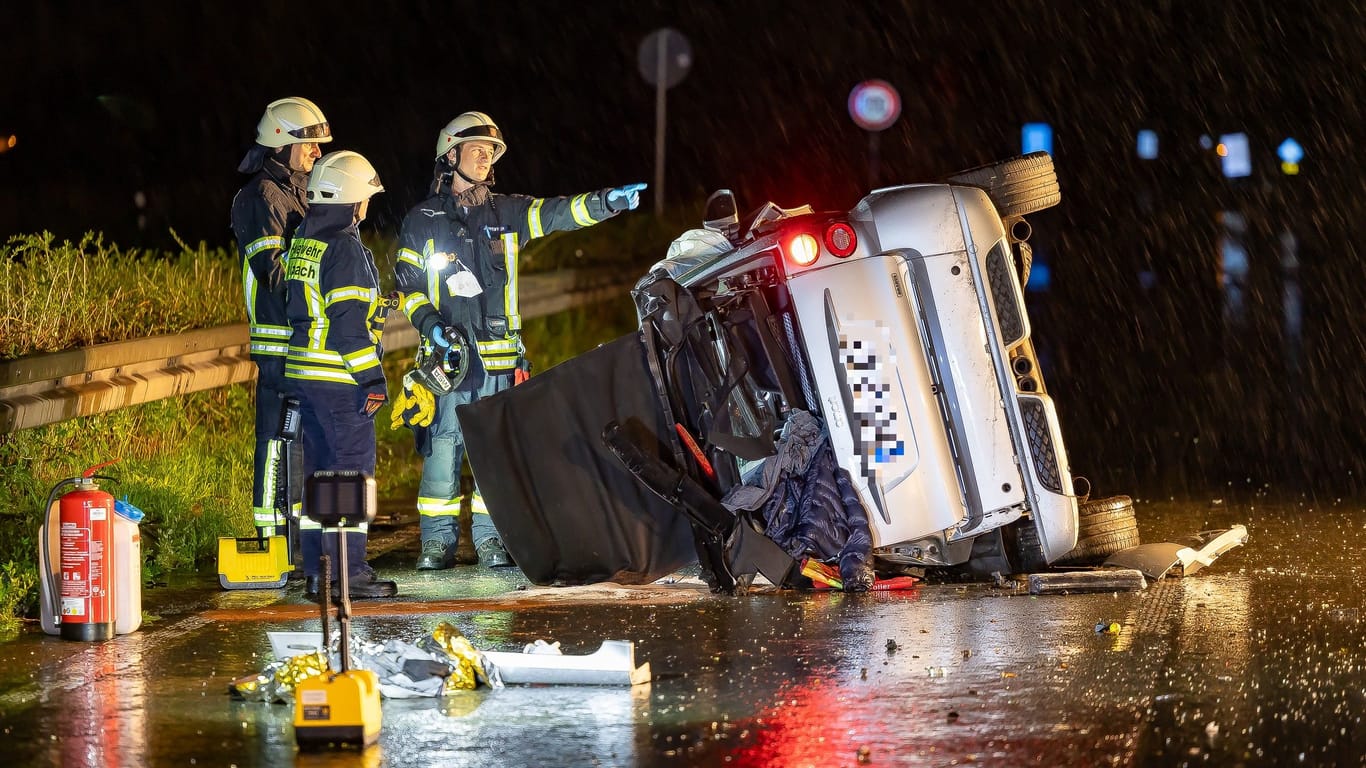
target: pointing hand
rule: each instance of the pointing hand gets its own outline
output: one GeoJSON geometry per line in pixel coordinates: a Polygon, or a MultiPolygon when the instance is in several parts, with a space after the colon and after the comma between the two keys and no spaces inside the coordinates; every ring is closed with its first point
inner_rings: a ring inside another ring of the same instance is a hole
{"type": "Polygon", "coordinates": [[[609,190],[607,197],[607,202],[611,204],[624,199],[625,203],[625,210],[635,210],[639,205],[639,195],[640,191],[646,189],[648,185],[645,183],[634,183],[609,190]]]}

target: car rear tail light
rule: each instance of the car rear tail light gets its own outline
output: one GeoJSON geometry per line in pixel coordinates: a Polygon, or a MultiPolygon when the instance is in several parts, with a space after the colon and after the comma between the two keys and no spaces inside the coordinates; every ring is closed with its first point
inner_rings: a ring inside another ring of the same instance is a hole
{"type": "Polygon", "coordinates": [[[853,253],[857,246],[857,235],[851,226],[843,222],[833,222],[827,228],[824,235],[824,241],[827,249],[834,255],[841,258],[846,257],[853,253]]]}
{"type": "Polygon", "coordinates": [[[813,264],[818,258],[820,254],[820,246],[814,235],[803,233],[794,236],[787,240],[784,249],[787,259],[795,265],[804,267],[813,264]]]}

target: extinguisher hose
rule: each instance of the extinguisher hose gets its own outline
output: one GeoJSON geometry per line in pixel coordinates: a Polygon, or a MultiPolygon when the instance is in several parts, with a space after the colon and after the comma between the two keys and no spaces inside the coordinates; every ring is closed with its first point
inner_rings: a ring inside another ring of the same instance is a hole
{"type": "Polygon", "coordinates": [[[43,521],[40,531],[40,544],[43,556],[42,560],[46,561],[46,567],[40,577],[47,582],[48,589],[49,607],[52,612],[54,622],[60,622],[61,612],[58,591],[58,585],[52,578],[53,564],[51,560],[51,550],[49,542],[49,527],[52,506],[58,496],[59,491],[65,486],[77,482],[78,478],[67,478],[56,484],[52,489],[43,510],[43,521]]]}

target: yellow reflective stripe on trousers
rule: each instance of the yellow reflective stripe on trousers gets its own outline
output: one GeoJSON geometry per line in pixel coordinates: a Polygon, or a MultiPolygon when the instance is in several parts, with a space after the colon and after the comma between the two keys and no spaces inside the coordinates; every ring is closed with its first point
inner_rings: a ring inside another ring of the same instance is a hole
{"type": "MultiPolygon", "coordinates": [[[[266,528],[273,529],[275,526],[283,524],[283,520],[276,514],[276,510],[272,508],[260,507],[253,507],[253,515],[254,525],[258,528],[266,528]]],[[[269,532],[265,535],[271,535],[269,532]]]]}
{"type": "Polygon", "coordinates": [[[472,495],[471,509],[473,514],[479,514],[488,515],[489,512],[481,494],[477,491],[472,495]]]}
{"type": "MultiPolygon", "coordinates": [[[[300,531],[313,530],[324,530],[322,525],[310,518],[302,517],[299,521],[299,527],[300,531]]],[[[348,526],[345,530],[348,532],[368,533],[368,523],[361,523],[355,526],[348,526]]],[[[334,533],[337,529],[333,527],[329,527],[325,529],[329,533],[334,533]]]]}
{"type": "Polygon", "coordinates": [[[533,201],[528,211],[528,227],[531,239],[539,238],[544,236],[544,232],[540,213],[544,200],[538,198],[533,201]]]}
{"type": "Polygon", "coordinates": [[[428,517],[459,516],[461,501],[459,497],[452,499],[442,499],[418,496],[417,507],[420,516],[428,517]]]}

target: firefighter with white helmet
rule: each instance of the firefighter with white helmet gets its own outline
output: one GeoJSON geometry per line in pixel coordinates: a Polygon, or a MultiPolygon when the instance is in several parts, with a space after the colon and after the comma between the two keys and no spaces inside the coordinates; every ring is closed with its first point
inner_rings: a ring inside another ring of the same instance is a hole
{"type": "MultiPolygon", "coordinates": [[[[241,258],[243,291],[250,330],[250,355],[258,369],[256,392],[255,450],[252,505],[255,524],[268,536],[284,521],[277,518],[275,501],[277,473],[283,443],[273,440],[280,422],[286,349],[290,331],[286,317],[282,259],[296,228],[307,210],[306,188],[308,176],[321,152],[320,144],[332,141],[329,122],[317,105],[305,98],[291,97],[270,102],[258,123],[255,142],[238,167],[239,172],[254,174],[234,198],[230,220],[241,258]]],[[[291,482],[292,497],[288,503],[296,507],[303,483],[291,482]]],[[[302,467],[301,446],[294,442],[292,468],[302,467]]]]}
{"type": "MultiPolygon", "coordinates": [[[[508,150],[500,127],[484,112],[461,113],[437,133],[432,194],[409,212],[401,228],[395,273],[397,286],[404,296],[402,307],[428,349],[450,348],[458,337],[473,351],[462,385],[435,398],[433,414],[405,407],[420,400],[406,392],[395,417],[414,428],[425,464],[417,498],[422,540],[418,569],[445,569],[454,565],[461,497],[459,480],[465,445],[455,413],[456,405],[470,403],[521,382],[529,373],[522,342],[518,297],[519,253],[524,243],[547,234],[590,226],[639,205],[639,194],[646,184],[634,184],[563,197],[536,197],[493,193],[494,166],[508,150]]],[[[476,487],[472,501],[472,537],[481,561],[487,566],[513,566],[476,487]]]]}
{"type": "MultiPolygon", "coordinates": [[[[359,239],[358,226],[366,217],[371,197],[384,189],[371,162],[353,151],[337,151],[322,157],[314,166],[307,185],[309,209],[295,233],[286,258],[287,317],[291,328],[284,375],[299,399],[305,476],[320,470],[353,471],[374,475],[376,460],[374,414],[387,401],[387,385],[381,363],[380,336],[385,302],[379,294],[379,274],[372,255],[359,239]]],[[[328,529],[326,542],[318,523],[301,524],[301,545],[308,596],[319,592],[319,554],[336,550],[336,536],[344,536],[349,568],[349,589],[351,597],[388,597],[397,593],[395,582],[378,579],[365,560],[367,527],[328,529]]]]}

